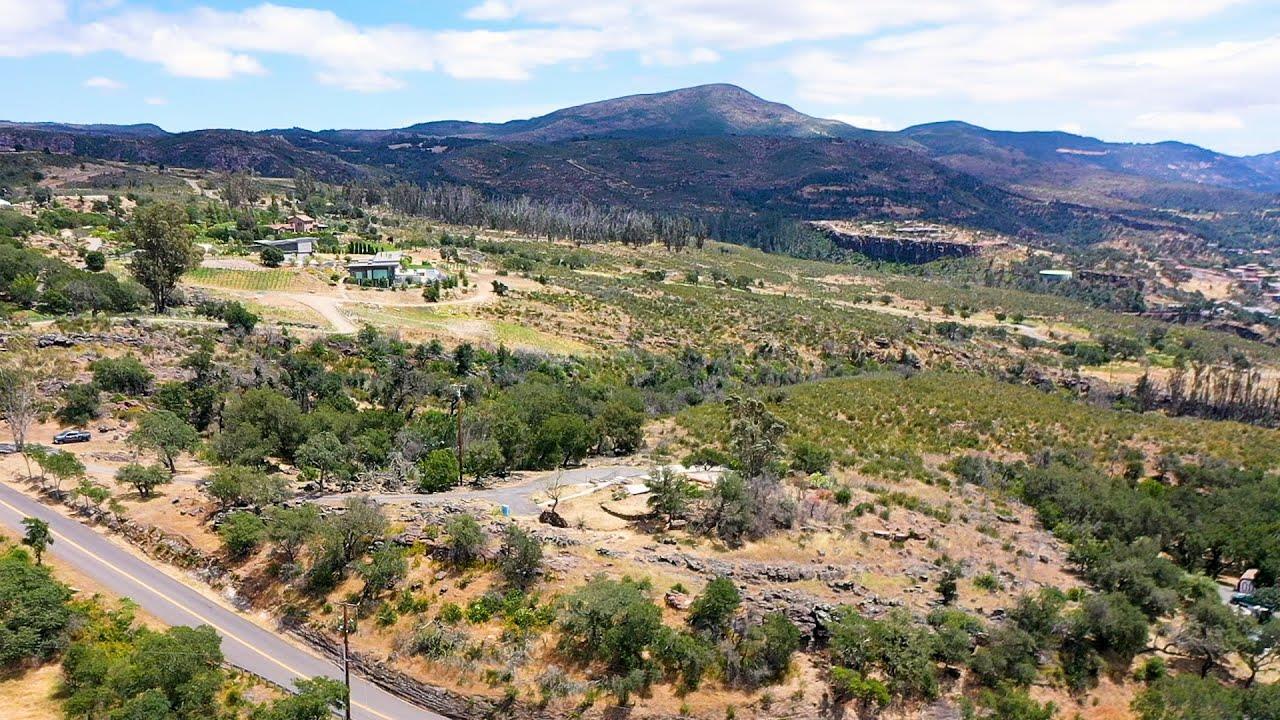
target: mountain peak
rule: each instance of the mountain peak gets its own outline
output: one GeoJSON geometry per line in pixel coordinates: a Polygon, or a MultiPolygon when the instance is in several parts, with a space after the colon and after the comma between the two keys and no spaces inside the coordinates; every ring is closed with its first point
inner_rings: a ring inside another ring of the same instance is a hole
{"type": "Polygon", "coordinates": [[[405,129],[414,132],[465,137],[540,142],[600,137],[636,137],[647,138],[731,135],[814,138],[853,137],[863,132],[841,122],[808,116],[784,104],[767,101],[738,86],[730,84],[708,84],[657,93],[633,95],[566,108],[540,117],[497,124],[467,123],[448,121],[418,124],[405,129]]]}

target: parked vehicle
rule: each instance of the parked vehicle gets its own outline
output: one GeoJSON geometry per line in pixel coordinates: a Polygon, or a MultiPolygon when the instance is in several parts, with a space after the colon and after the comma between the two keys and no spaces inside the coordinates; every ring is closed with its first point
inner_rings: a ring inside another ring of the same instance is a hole
{"type": "Polygon", "coordinates": [[[65,430],[55,435],[52,442],[56,445],[70,443],[89,442],[91,438],[91,432],[83,430],[65,430]]]}

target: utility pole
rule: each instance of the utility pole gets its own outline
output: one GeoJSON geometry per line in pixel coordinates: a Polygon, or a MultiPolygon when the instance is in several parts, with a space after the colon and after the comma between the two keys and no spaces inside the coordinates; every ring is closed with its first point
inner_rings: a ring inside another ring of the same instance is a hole
{"type": "Polygon", "coordinates": [[[457,484],[462,485],[464,481],[463,476],[463,457],[464,455],[462,413],[464,401],[463,396],[464,385],[460,384],[455,384],[451,387],[455,390],[455,398],[451,404],[456,417],[456,455],[458,471],[457,484]]]}
{"type": "Polygon", "coordinates": [[[350,629],[348,615],[349,607],[349,603],[342,603],[343,614],[342,625],[343,649],[342,657],[343,669],[343,678],[346,691],[346,699],[344,703],[344,720],[351,720],[351,708],[352,702],[350,676],[349,649],[349,631],[350,629]]]}

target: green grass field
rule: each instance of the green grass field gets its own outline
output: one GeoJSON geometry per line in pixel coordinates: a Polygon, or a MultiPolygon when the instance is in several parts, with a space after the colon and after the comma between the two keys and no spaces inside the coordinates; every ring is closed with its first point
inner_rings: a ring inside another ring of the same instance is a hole
{"type": "Polygon", "coordinates": [[[306,278],[296,271],[286,270],[244,270],[200,267],[185,275],[186,280],[192,284],[232,290],[257,291],[289,290],[298,289],[309,284],[306,278]]]}

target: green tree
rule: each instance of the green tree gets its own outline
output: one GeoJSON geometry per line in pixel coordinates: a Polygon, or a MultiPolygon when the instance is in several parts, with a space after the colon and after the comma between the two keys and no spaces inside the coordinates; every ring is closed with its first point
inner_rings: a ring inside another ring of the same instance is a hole
{"type": "Polygon", "coordinates": [[[22,544],[30,547],[35,557],[36,565],[41,565],[43,555],[48,546],[55,542],[49,525],[46,521],[33,517],[26,517],[22,521],[25,531],[22,540],[22,544]]]}
{"type": "Polygon", "coordinates": [[[192,232],[188,226],[189,218],[184,208],[174,203],[157,203],[138,207],[131,222],[123,231],[123,239],[134,246],[135,253],[129,266],[133,276],[151,295],[156,314],[163,313],[170,304],[174,289],[182,275],[198,266],[200,259],[199,249],[194,245],[192,232]]]}
{"type": "Polygon", "coordinates": [[[746,478],[753,479],[762,476],[770,463],[779,456],[780,441],[786,430],[786,425],[769,411],[762,401],[751,398],[731,397],[727,403],[730,410],[728,432],[730,449],[737,461],[740,470],[746,478]]]}
{"type": "Polygon", "coordinates": [[[486,439],[470,443],[465,449],[464,460],[464,471],[473,478],[475,482],[479,482],[487,478],[504,473],[508,466],[507,460],[503,453],[501,446],[495,441],[486,439]]]}
{"type": "Polygon", "coordinates": [[[257,324],[261,320],[260,316],[254,313],[238,301],[232,301],[223,304],[219,317],[225,322],[229,330],[237,331],[245,336],[252,333],[257,324]]]}
{"type": "Polygon", "coordinates": [[[986,690],[979,697],[979,704],[982,710],[975,715],[975,720],[1051,720],[1055,717],[1057,708],[1052,702],[1041,704],[1029,696],[1025,690],[1010,688],[1003,688],[996,691],[986,690]]]}
{"type": "Polygon", "coordinates": [[[724,666],[726,679],[730,684],[751,687],[780,682],[790,667],[792,655],[801,647],[802,637],[800,631],[787,617],[779,613],[772,613],[765,616],[761,623],[750,628],[725,657],[724,666]]]}
{"type": "Polygon", "coordinates": [[[722,474],[713,486],[702,523],[704,529],[714,532],[719,538],[731,545],[739,545],[750,530],[756,511],[744,479],[739,473],[730,471],[722,474]]]}
{"type": "Polygon", "coordinates": [[[83,426],[100,416],[101,411],[100,406],[100,391],[90,383],[70,385],[63,389],[62,394],[63,403],[56,413],[57,418],[67,425],[78,426],[83,426]]]}
{"type": "Polygon", "coordinates": [[[84,257],[86,269],[92,272],[100,272],[104,270],[106,266],[106,256],[100,251],[88,251],[84,257]]]}
{"type": "Polygon", "coordinates": [[[241,559],[249,555],[259,547],[266,536],[266,525],[259,516],[251,512],[240,511],[228,514],[219,527],[218,532],[229,555],[234,559],[241,559]]]}
{"type": "Polygon", "coordinates": [[[128,442],[136,448],[154,451],[171,473],[176,473],[176,459],[181,453],[194,451],[199,442],[199,435],[195,428],[171,411],[165,410],[156,410],[145,414],[140,418],[134,431],[130,434],[128,442]]]}
{"type": "Polygon", "coordinates": [[[342,576],[348,566],[384,537],[389,523],[375,502],[367,498],[349,498],[344,505],[341,514],[326,517],[320,524],[317,540],[311,543],[312,561],[308,571],[307,584],[311,590],[321,592],[332,588],[342,576]]]}
{"type": "Polygon", "coordinates": [[[148,391],[154,376],[133,354],[119,358],[105,358],[95,361],[91,365],[95,386],[102,391],[120,393],[133,396],[143,395],[148,391]]]}
{"type": "Polygon", "coordinates": [[[536,582],[541,573],[543,554],[541,542],[534,536],[513,523],[505,527],[502,544],[499,554],[499,568],[504,579],[511,586],[525,591],[536,582]]]}
{"type": "Polygon", "coordinates": [[[218,696],[226,680],[218,633],[211,627],[174,627],[158,633],[144,628],[134,629],[112,629],[106,638],[91,633],[73,644],[63,656],[63,686],[64,708],[69,717],[101,717],[124,720],[205,720],[219,716],[218,696]]]}
{"type": "Polygon", "coordinates": [[[629,454],[639,448],[643,441],[643,427],[645,420],[643,400],[637,395],[619,393],[604,404],[596,418],[597,428],[596,433],[607,445],[601,449],[620,454],[629,454]]]}
{"type": "MultiPolygon", "coordinates": [[[[1243,720],[1246,716],[1243,711],[1245,697],[1238,689],[1226,686],[1214,679],[1199,678],[1194,675],[1183,674],[1166,677],[1150,685],[1136,696],[1130,707],[1139,720],[1243,720]]],[[[1253,715],[1259,719],[1263,716],[1253,715]]]]}
{"type": "Polygon", "coordinates": [[[689,508],[696,495],[697,487],[682,474],[677,473],[666,467],[657,467],[650,471],[648,484],[650,492],[647,501],[650,511],[663,519],[668,528],[676,521],[683,519],[687,516],[689,508]]]}
{"type": "Polygon", "coordinates": [[[393,546],[385,546],[371,553],[369,562],[358,567],[358,573],[364,583],[361,593],[362,599],[367,600],[375,598],[381,593],[392,588],[407,574],[408,566],[403,549],[393,546]]]}
{"type": "Polygon", "coordinates": [[[830,450],[811,440],[800,438],[789,443],[792,457],[791,464],[792,468],[805,474],[824,473],[828,472],[834,459],[830,450]]]}
{"type": "Polygon", "coordinates": [[[962,569],[959,564],[952,562],[944,564],[943,571],[937,583],[937,590],[943,605],[953,605],[958,597],[958,581],[962,574],[962,569]]]}
{"type": "Polygon", "coordinates": [[[948,607],[936,608],[926,619],[934,632],[934,658],[950,667],[964,667],[972,656],[977,636],[984,632],[983,623],[976,617],[964,611],[948,607]]]}
{"type": "Polygon", "coordinates": [[[708,583],[701,594],[691,604],[687,622],[694,630],[712,639],[718,639],[727,633],[731,621],[741,604],[741,595],[735,584],[726,577],[717,577],[708,583]]]}
{"type": "Polygon", "coordinates": [[[661,610],[649,599],[650,586],[645,582],[637,582],[628,577],[616,580],[601,576],[597,576],[562,599],[559,622],[561,651],[582,663],[600,662],[608,666],[611,671],[625,674],[644,665],[644,654],[657,637],[661,628],[661,610]]]}
{"type": "Polygon", "coordinates": [[[873,712],[888,705],[892,698],[886,686],[878,680],[866,677],[859,672],[846,668],[835,666],[830,669],[830,684],[837,703],[855,702],[858,706],[873,712]]]}
{"type": "Polygon", "coordinates": [[[115,475],[115,480],[117,484],[134,488],[141,498],[147,498],[151,496],[155,488],[170,482],[171,476],[164,466],[158,465],[145,466],[134,462],[120,468],[115,475]]]}
{"type": "Polygon", "coordinates": [[[66,630],[72,618],[72,612],[68,605],[71,595],[70,590],[54,579],[47,568],[35,566],[24,550],[13,549],[0,555],[0,669],[7,670],[26,660],[43,660],[51,656],[62,647],[66,630]]]}
{"type": "Polygon", "coordinates": [[[473,516],[463,513],[452,517],[445,525],[445,530],[448,537],[447,550],[450,562],[456,567],[461,568],[468,567],[478,561],[488,543],[488,536],[473,516]]]}
{"type": "Polygon", "coordinates": [[[970,661],[970,668],[978,681],[992,687],[1005,683],[1028,685],[1035,680],[1038,671],[1039,643],[1031,634],[1017,627],[1005,627],[993,632],[986,643],[975,651],[970,661]]]}
{"type": "Polygon", "coordinates": [[[89,477],[80,477],[78,484],[71,492],[72,496],[80,498],[84,500],[83,508],[88,509],[91,503],[94,507],[99,507],[111,497],[110,491],[105,487],[99,484],[89,477]]]}
{"type": "Polygon", "coordinates": [[[459,471],[455,453],[447,449],[432,450],[420,464],[419,491],[424,493],[441,492],[449,489],[455,486],[458,480],[459,471]]]}
{"type": "Polygon", "coordinates": [[[84,476],[86,469],[82,462],[73,454],[64,450],[57,450],[41,454],[35,458],[40,466],[43,474],[52,476],[55,481],[55,489],[60,490],[63,482],[79,479],[84,476]]]}
{"type": "Polygon", "coordinates": [[[271,246],[265,246],[260,253],[260,258],[263,265],[269,268],[277,268],[284,262],[285,258],[284,252],[278,248],[271,246]]]}
{"type": "Polygon", "coordinates": [[[1204,677],[1239,645],[1244,630],[1242,620],[1216,597],[1205,597],[1194,603],[1187,611],[1185,621],[1173,639],[1176,646],[1185,653],[1200,661],[1200,677],[1204,677]]]}
{"type": "Polygon", "coordinates": [[[1251,687],[1260,673],[1275,665],[1280,659],[1280,619],[1272,618],[1245,629],[1237,645],[1236,649],[1242,661],[1249,671],[1245,687],[1251,687]]]}
{"type": "Polygon", "coordinates": [[[311,436],[297,449],[296,460],[299,467],[315,473],[318,491],[322,493],[325,491],[325,482],[345,468],[350,456],[349,448],[331,431],[322,431],[311,436]]]}
{"type": "Polygon", "coordinates": [[[250,715],[251,720],[329,720],[333,714],[344,707],[347,699],[345,686],[338,681],[322,677],[295,681],[295,692],[255,708],[250,715]]]}
{"type": "Polygon", "coordinates": [[[226,508],[239,504],[259,506],[265,506],[278,501],[285,496],[286,486],[285,481],[282,477],[268,474],[256,468],[232,465],[216,469],[210,476],[206,490],[226,508]]]}
{"type": "Polygon", "coordinates": [[[320,514],[314,505],[303,504],[293,508],[273,507],[268,515],[267,536],[283,557],[290,563],[295,562],[301,549],[318,531],[320,524],[320,514]]]}
{"type": "Polygon", "coordinates": [[[221,431],[212,439],[211,448],[215,457],[226,464],[264,465],[268,458],[294,459],[302,431],[302,413],[296,402],[273,389],[255,388],[230,398],[222,412],[221,431]]]}
{"type": "Polygon", "coordinates": [[[887,678],[889,690],[896,696],[908,698],[934,698],[938,690],[938,682],[936,660],[936,640],[927,628],[916,625],[908,614],[898,609],[881,620],[864,617],[853,608],[847,606],[838,609],[830,643],[832,659],[836,663],[865,675],[878,672],[887,678]]]}
{"type": "Polygon", "coordinates": [[[652,655],[669,679],[678,680],[677,693],[684,694],[695,691],[699,688],[705,675],[715,667],[717,656],[715,647],[704,639],[687,632],[678,632],[664,626],[659,629],[652,646],[652,655]]]}

